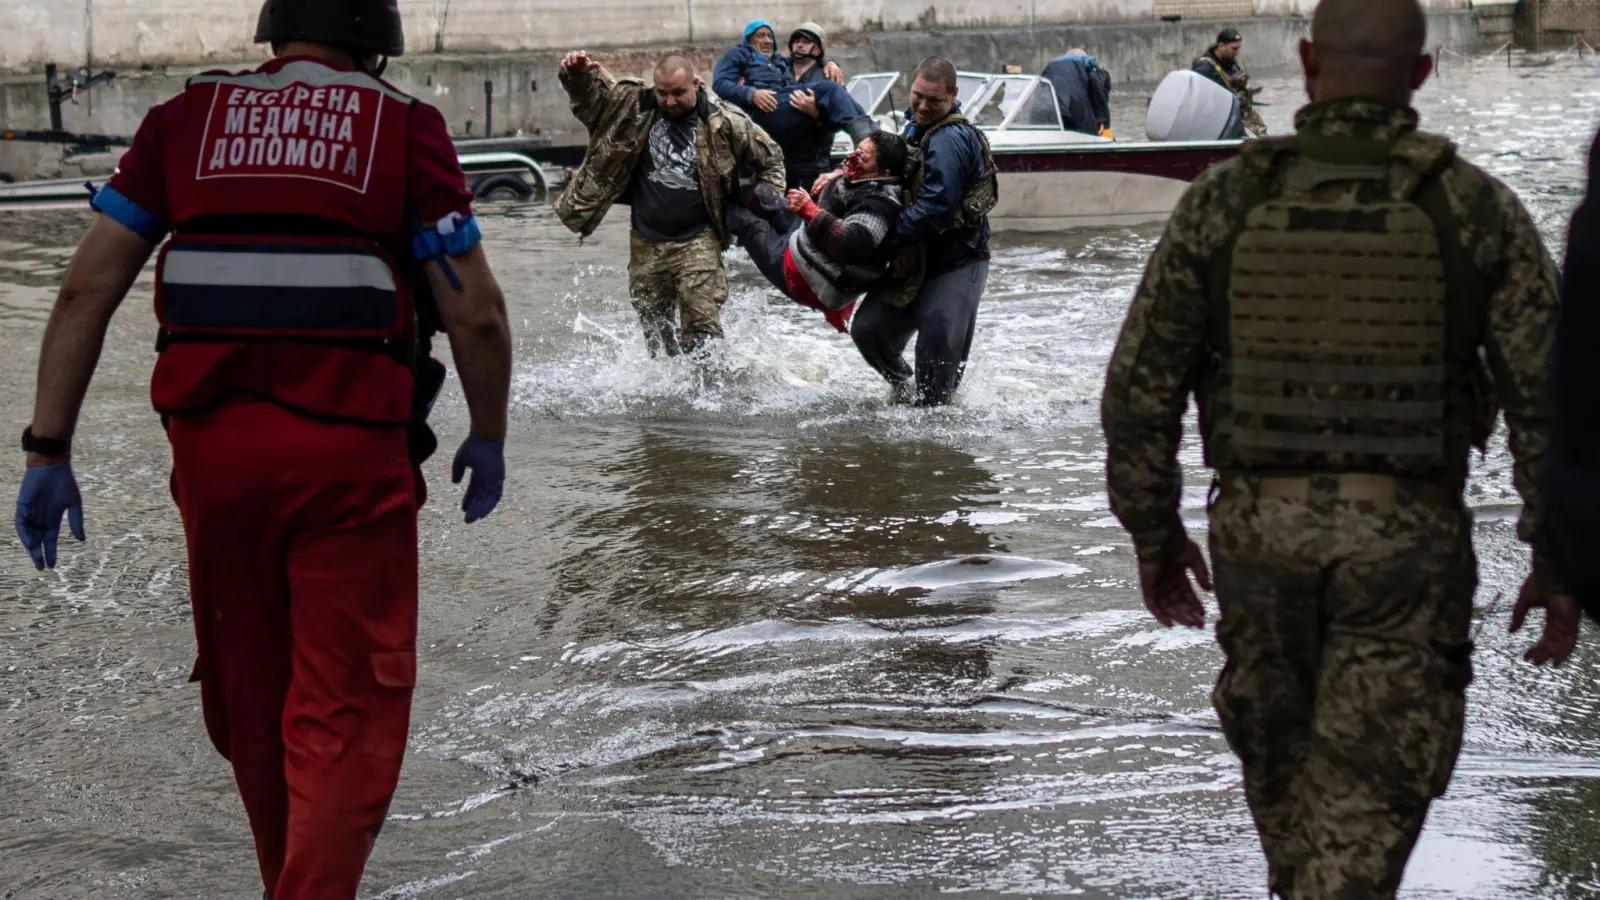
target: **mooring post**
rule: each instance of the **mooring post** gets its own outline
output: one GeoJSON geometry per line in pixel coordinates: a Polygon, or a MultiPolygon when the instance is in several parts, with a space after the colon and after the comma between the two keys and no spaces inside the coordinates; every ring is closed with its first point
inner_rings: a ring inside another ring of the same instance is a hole
{"type": "Polygon", "coordinates": [[[64,130],[61,105],[62,101],[62,93],[59,89],[56,63],[47,63],[46,68],[47,96],[50,111],[51,129],[58,132],[64,130]]]}
{"type": "Polygon", "coordinates": [[[492,119],[493,85],[492,80],[486,79],[484,83],[485,99],[485,137],[489,138],[493,137],[492,119]]]}

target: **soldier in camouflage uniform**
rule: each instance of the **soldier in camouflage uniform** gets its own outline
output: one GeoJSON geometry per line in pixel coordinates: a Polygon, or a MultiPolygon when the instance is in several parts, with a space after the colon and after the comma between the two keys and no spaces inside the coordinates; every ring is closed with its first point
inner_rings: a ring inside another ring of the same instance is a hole
{"type": "Polygon", "coordinates": [[[1251,136],[1259,137],[1267,134],[1268,129],[1255,104],[1253,95],[1249,87],[1250,77],[1239,60],[1243,39],[1237,30],[1229,28],[1219,33],[1217,41],[1193,63],[1192,70],[1234,93],[1239,99],[1241,116],[1246,129],[1251,136]]]}
{"type": "Polygon", "coordinates": [[[742,112],[703,91],[690,60],[672,55],[657,64],[653,88],[634,78],[615,79],[585,53],[573,52],[564,59],[559,78],[570,96],[573,113],[591,133],[585,161],[553,206],[564,225],[582,236],[590,235],[618,200],[632,206],[629,288],[653,355],[697,350],[709,338],[721,338],[720,308],[727,299],[728,284],[720,253],[732,243],[723,215],[724,202],[737,193],[741,179],[765,182],[780,190],[785,186],[782,150],[742,112]]]}
{"type": "Polygon", "coordinates": [[[1180,520],[1178,449],[1188,395],[1196,395],[1207,464],[1218,472],[1209,530],[1226,664],[1213,693],[1225,735],[1243,764],[1246,795],[1265,849],[1274,895],[1295,900],[1393,898],[1430,804],[1447,786],[1462,741],[1476,567],[1462,495],[1471,444],[1485,437],[1481,369],[1491,370],[1506,417],[1524,511],[1518,534],[1534,548],[1533,569],[1513,614],[1513,631],[1533,607],[1546,608],[1545,634],[1527,657],[1537,664],[1562,662],[1575,644],[1580,613],[1556,581],[1539,529],[1548,426],[1548,378],[1557,309],[1556,271],[1528,214],[1508,188],[1456,156],[1449,141],[1420,132],[1408,99],[1432,69],[1422,50],[1426,22],[1415,0],[1323,0],[1301,53],[1313,102],[1297,115],[1297,135],[1247,143],[1237,159],[1202,175],[1182,200],[1150,262],[1110,364],[1103,404],[1112,508],[1134,539],[1145,603],[1161,624],[1200,627],[1206,615],[1188,575],[1210,588],[1205,561],[1180,520]]]}

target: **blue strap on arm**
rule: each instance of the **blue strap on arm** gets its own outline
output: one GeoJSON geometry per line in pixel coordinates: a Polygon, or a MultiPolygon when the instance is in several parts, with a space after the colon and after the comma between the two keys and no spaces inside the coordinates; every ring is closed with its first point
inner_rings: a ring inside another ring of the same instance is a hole
{"type": "Polygon", "coordinates": [[[165,223],[108,184],[96,190],[89,184],[91,208],[107,216],[153,244],[160,244],[168,231],[165,223]]]}
{"type": "Polygon", "coordinates": [[[430,228],[425,228],[413,215],[412,222],[414,233],[412,240],[412,251],[418,261],[436,260],[452,286],[458,290],[462,289],[462,284],[447,260],[452,256],[461,257],[482,241],[481,229],[475,216],[469,215],[463,218],[459,213],[452,213],[430,228]]]}

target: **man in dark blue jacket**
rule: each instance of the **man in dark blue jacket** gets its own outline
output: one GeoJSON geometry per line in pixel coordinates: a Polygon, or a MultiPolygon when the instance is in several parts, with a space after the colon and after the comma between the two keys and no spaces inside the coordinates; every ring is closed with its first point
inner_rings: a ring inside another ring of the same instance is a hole
{"type": "Polygon", "coordinates": [[[934,56],[922,62],[912,85],[908,142],[920,148],[920,161],[912,165],[906,176],[906,207],[897,224],[897,236],[902,245],[922,245],[925,264],[920,291],[906,299],[889,290],[876,290],[865,298],[852,323],[852,336],[866,361],[891,383],[896,401],[931,407],[949,403],[959,386],[971,348],[978,308],[988,279],[990,229],[983,203],[971,203],[974,194],[987,192],[991,200],[998,195],[985,136],[960,115],[955,67],[948,61],[934,56]],[[902,355],[916,332],[915,369],[907,364],[902,355]]]}
{"type": "Polygon", "coordinates": [[[1082,48],[1075,48],[1046,66],[1041,76],[1053,86],[1064,126],[1068,130],[1095,135],[1110,136],[1111,119],[1109,107],[1110,75],[1099,67],[1098,61],[1082,48]]]}
{"type": "MultiPolygon", "coordinates": [[[[818,147],[831,142],[833,134],[843,129],[857,142],[871,133],[871,120],[843,86],[830,78],[796,80],[794,60],[777,52],[774,27],[767,21],[757,19],[746,25],[744,41],[726,52],[716,64],[712,86],[719,97],[744,109],[783,149],[790,188],[809,187],[824,167],[817,167],[818,147]]],[[[832,63],[824,60],[817,65],[824,73],[839,71],[832,63]]]]}
{"type": "Polygon", "coordinates": [[[1600,386],[1600,272],[1600,170],[1600,142],[1590,149],[1588,192],[1571,220],[1562,289],[1554,385],[1554,438],[1549,459],[1545,535],[1566,586],[1595,621],[1600,621],[1600,386]]]}

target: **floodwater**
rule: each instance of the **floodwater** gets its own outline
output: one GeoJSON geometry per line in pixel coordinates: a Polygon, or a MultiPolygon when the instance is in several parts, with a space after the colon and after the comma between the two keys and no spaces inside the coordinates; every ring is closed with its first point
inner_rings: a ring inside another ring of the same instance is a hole
{"type": "MultiPolygon", "coordinates": [[[[454,386],[435,417],[448,447],[429,467],[436,500],[423,512],[421,669],[407,769],[363,888],[364,898],[913,898],[918,897],[1263,898],[1266,879],[1232,759],[1208,704],[1220,658],[1208,632],[1162,632],[1141,611],[1128,542],[1106,509],[1096,405],[1103,366],[1156,231],[1119,229],[999,240],[967,388],[953,410],[894,409],[844,337],[763,287],[747,263],[737,263],[725,358],[713,372],[647,358],[625,297],[625,237],[615,228],[580,246],[540,208],[489,211],[486,244],[509,296],[518,350],[507,497],[487,525],[463,527],[445,462],[467,419],[454,386]]],[[[19,546],[0,553],[0,896],[11,898],[253,897],[260,894],[245,822],[226,767],[205,742],[194,686],[181,528],[165,488],[169,454],[146,397],[152,333],[147,280],[117,319],[77,439],[90,543],[65,547],[59,571],[35,575],[19,546]]],[[[1502,443],[1479,464],[1471,486],[1485,587],[1467,746],[1450,795],[1436,806],[1406,880],[1405,898],[1574,898],[1600,895],[1600,769],[1595,634],[1562,671],[1528,668],[1504,626],[1527,556],[1512,536],[1517,504],[1502,443]]],[[[1559,248],[1600,104],[1600,71],[1574,59],[1515,69],[1454,59],[1418,100],[1428,122],[1514,186],[1559,248]]],[[[13,361],[0,381],[0,417],[13,434],[29,419],[36,348],[55,282],[87,218],[77,213],[36,213],[0,219],[0,352],[13,361]]],[[[1271,125],[1287,128],[1298,89],[1285,77],[1265,80],[1271,125]]],[[[1188,520],[1202,530],[1204,479],[1193,442],[1186,448],[1188,520]]]]}

